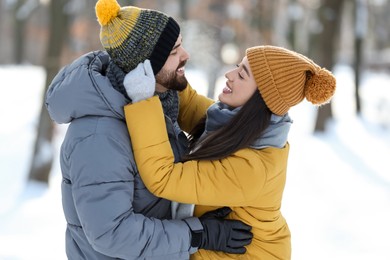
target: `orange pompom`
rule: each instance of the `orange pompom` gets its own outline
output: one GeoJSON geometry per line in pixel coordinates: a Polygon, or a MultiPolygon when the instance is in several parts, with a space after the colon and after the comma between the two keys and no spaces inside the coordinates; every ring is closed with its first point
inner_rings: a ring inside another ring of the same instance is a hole
{"type": "Polygon", "coordinates": [[[332,73],[327,70],[323,68],[313,74],[307,81],[305,85],[305,96],[308,101],[315,105],[320,105],[328,103],[334,94],[336,87],[336,80],[332,73]]]}
{"type": "Polygon", "coordinates": [[[113,18],[117,17],[118,13],[120,9],[120,5],[118,4],[116,0],[99,0],[96,4],[95,8],[96,12],[97,18],[101,26],[103,26],[110,22],[113,18]]]}

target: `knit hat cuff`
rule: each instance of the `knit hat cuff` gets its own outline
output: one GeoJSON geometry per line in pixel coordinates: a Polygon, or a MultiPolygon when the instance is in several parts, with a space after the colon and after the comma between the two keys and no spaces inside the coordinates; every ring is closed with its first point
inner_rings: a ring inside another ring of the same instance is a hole
{"type": "Polygon", "coordinates": [[[151,54],[149,60],[150,58],[152,68],[155,75],[159,72],[164,65],[174,46],[177,40],[180,33],[180,28],[176,21],[169,16],[167,24],[161,34],[156,44],[154,49],[151,54]]]}
{"type": "Polygon", "coordinates": [[[264,49],[259,50],[259,48],[249,48],[246,53],[250,66],[254,76],[259,91],[267,106],[271,111],[273,113],[281,116],[287,113],[289,109],[289,107],[283,100],[277,88],[270,68],[267,59],[264,49]]]}

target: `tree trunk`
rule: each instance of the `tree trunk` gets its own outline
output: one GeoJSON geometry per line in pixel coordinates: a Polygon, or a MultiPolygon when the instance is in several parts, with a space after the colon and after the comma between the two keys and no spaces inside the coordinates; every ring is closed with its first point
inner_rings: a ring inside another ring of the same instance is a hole
{"type": "MultiPolygon", "coordinates": [[[[339,29],[339,21],[340,17],[341,9],[343,5],[343,0],[325,0],[319,10],[319,19],[323,27],[323,29],[321,33],[315,37],[316,39],[316,52],[315,59],[321,66],[331,70],[335,64],[335,60],[334,55],[336,47],[336,39],[338,35],[339,29]]],[[[326,127],[326,122],[333,117],[332,116],[331,103],[323,106],[318,110],[316,122],[314,132],[324,132],[326,127]]]]}
{"type": "Polygon", "coordinates": [[[355,58],[354,62],[355,80],[355,95],[356,109],[356,113],[359,115],[361,112],[361,104],[360,99],[359,90],[361,75],[361,69],[362,43],[363,39],[361,38],[356,37],[355,39],[354,54],[355,58]]]}
{"type": "Polygon", "coordinates": [[[18,15],[18,13],[20,9],[23,5],[24,4],[24,0],[18,0],[15,4],[14,12],[13,16],[14,24],[14,34],[13,55],[15,64],[20,64],[23,62],[24,42],[24,32],[26,21],[26,19],[24,19],[18,15]]]}
{"type": "Polygon", "coordinates": [[[188,0],[181,0],[180,2],[179,0],[180,8],[180,15],[183,21],[184,21],[188,19],[188,0]]]}
{"type": "Polygon", "coordinates": [[[359,91],[360,82],[361,76],[362,54],[362,48],[364,36],[365,38],[367,34],[366,32],[367,28],[367,8],[366,4],[364,0],[358,0],[354,1],[354,5],[355,14],[354,18],[355,32],[354,57],[355,85],[355,90],[356,112],[359,115],[361,112],[361,105],[359,91]]]}
{"type": "Polygon", "coordinates": [[[53,149],[52,145],[53,129],[53,125],[45,106],[45,97],[48,86],[61,67],[60,58],[63,45],[68,33],[67,24],[67,14],[64,13],[64,7],[69,0],[57,0],[50,2],[49,12],[50,18],[49,38],[45,63],[46,75],[46,81],[45,88],[42,100],[42,104],[37,133],[32,160],[30,168],[29,179],[38,181],[48,183],[53,159],[53,149]]]}

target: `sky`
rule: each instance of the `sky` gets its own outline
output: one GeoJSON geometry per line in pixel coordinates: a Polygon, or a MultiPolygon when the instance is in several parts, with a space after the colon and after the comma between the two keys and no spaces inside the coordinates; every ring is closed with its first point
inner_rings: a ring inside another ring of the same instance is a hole
{"type": "MultiPolygon", "coordinates": [[[[313,134],[316,112],[316,108],[305,101],[289,111],[294,121],[289,135],[290,153],[282,210],[292,234],[292,260],[350,260],[386,260],[390,259],[389,235],[390,231],[390,174],[388,162],[390,153],[390,76],[383,72],[365,72],[360,90],[363,108],[361,116],[356,116],[353,99],[354,93],[353,75],[350,67],[339,65],[334,70],[337,80],[337,90],[332,104],[334,119],[328,122],[326,132],[313,134]]],[[[31,66],[0,66],[0,117],[2,122],[0,129],[0,172],[2,178],[0,182],[0,260],[66,259],[64,238],[66,224],[62,212],[60,187],[61,175],[58,160],[58,153],[67,125],[56,125],[53,148],[55,160],[48,185],[27,181],[29,167],[43,93],[45,73],[41,67],[31,66]]],[[[201,72],[187,71],[190,83],[202,93],[206,93],[204,76],[201,72]]],[[[218,82],[217,91],[221,90],[224,80],[218,82]]]]}

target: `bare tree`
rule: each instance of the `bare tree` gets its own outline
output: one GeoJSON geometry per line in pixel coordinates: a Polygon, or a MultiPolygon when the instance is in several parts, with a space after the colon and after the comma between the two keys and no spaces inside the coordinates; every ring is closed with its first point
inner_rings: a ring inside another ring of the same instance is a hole
{"type": "Polygon", "coordinates": [[[187,20],[188,18],[188,0],[181,0],[180,2],[179,0],[180,8],[180,15],[183,20],[187,20]]]}
{"type": "Polygon", "coordinates": [[[280,1],[274,1],[258,0],[253,2],[253,7],[250,13],[251,26],[260,33],[261,37],[261,44],[272,44],[274,36],[273,37],[274,31],[273,24],[275,17],[275,12],[280,1]]]}
{"type": "Polygon", "coordinates": [[[13,51],[15,63],[19,64],[23,62],[24,54],[25,32],[26,26],[28,20],[31,16],[34,11],[39,7],[39,0],[17,0],[14,4],[13,12],[14,34],[14,51],[13,51]]]}
{"type": "MultiPolygon", "coordinates": [[[[320,33],[315,35],[312,39],[312,46],[315,46],[315,53],[311,56],[314,56],[316,61],[323,67],[327,68],[328,70],[332,70],[335,63],[335,58],[336,40],[339,32],[340,16],[343,5],[344,0],[323,0],[321,6],[318,11],[318,17],[319,21],[322,26],[322,30],[320,33]]],[[[326,122],[332,117],[331,103],[330,103],[319,108],[318,112],[314,132],[321,132],[325,131],[326,122]]]]}
{"type": "MultiPolygon", "coordinates": [[[[226,11],[226,3],[222,0],[216,0],[203,3],[205,9],[203,13],[209,14],[203,19],[190,19],[181,23],[181,28],[184,36],[184,44],[188,52],[196,55],[191,55],[191,64],[206,72],[208,84],[207,97],[214,98],[215,87],[222,65],[220,51],[224,41],[222,33],[224,27],[226,23],[227,16],[226,11]]],[[[182,17],[188,17],[188,10],[190,3],[187,1],[181,3],[180,8],[182,17]]]]}
{"type": "Polygon", "coordinates": [[[52,139],[53,135],[53,124],[45,107],[44,98],[48,86],[60,68],[61,65],[60,58],[64,42],[68,34],[68,15],[64,12],[66,4],[68,4],[69,0],[51,0],[49,8],[49,13],[50,17],[49,21],[49,37],[47,49],[47,54],[45,59],[46,79],[45,89],[44,93],[40,116],[39,118],[37,134],[30,168],[29,179],[38,181],[48,183],[50,173],[53,159],[52,139]]]}
{"type": "Polygon", "coordinates": [[[14,32],[14,42],[13,47],[14,45],[13,54],[15,63],[18,64],[22,63],[23,57],[23,51],[24,35],[24,30],[26,22],[26,17],[22,17],[19,13],[20,7],[24,4],[25,0],[18,0],[15,2],[13,19],[14,19],[13,23],[14,27],[13,26],[14,32]]]}
{"type": "Polygon", "coordinates": [[[355,92],[356,110],[357,114],[361,114],[361,105],[359,93],[359,89],[361,76],[362,52],[363,39],[366,35],[367,21],[367,6],[364,0],[356,0],[358,1],[353,1],[355,6],[355,23],[354,21],[355,29],[355,35],[354,54],[355,58],[354,60],[355,82],[355,92]]]}

